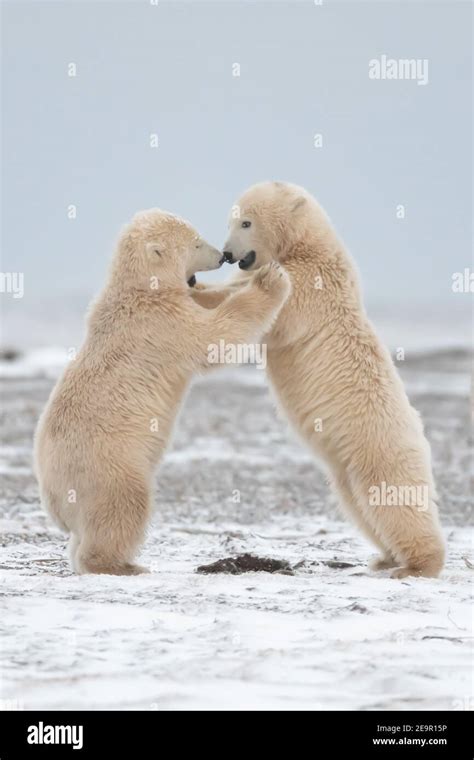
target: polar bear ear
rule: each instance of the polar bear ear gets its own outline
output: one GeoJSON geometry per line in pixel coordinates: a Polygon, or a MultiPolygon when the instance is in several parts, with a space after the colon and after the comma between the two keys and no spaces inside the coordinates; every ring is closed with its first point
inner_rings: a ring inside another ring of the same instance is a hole
{"type": "Polygon", "coordinates": [[[291,212],[294,212],[306,204],[306,198],[302,196],[295,201],[291,208],[291,212]]]}
{"type": "Polygon", "coordinates": [[[163,246],[160,241],[155,241],[146,244],[146,250],[149,257],[153,259],[158,260],[162,257],[165,251],[163,246]]]}

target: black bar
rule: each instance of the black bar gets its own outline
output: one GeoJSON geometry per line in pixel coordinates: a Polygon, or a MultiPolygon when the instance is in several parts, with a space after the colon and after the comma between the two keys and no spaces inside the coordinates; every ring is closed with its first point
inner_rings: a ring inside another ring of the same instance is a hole
{"type": "Polygon", "coordinates": [[[13,711],[0,713],[0,760],[14,760],[25,757],[103,757],[105,749],[108,757],[160,757],[184,752],[188,749],[194,754],[226,756],[229,751],[254,755],[258,751],[266,756],[273,751],[281,753],[308,751],[315,757],[351,757],[355,754],[377,758],[452,758],[456,760],[473,760],[472,716],[468,711],[450,712],[427,711],[407,712],[276,712],[220,712],[218,718],[205,712],[135,711],[131,712],[93,711],[13,711]],[[52,739],[58,743],[47,743],[52,739]]]}

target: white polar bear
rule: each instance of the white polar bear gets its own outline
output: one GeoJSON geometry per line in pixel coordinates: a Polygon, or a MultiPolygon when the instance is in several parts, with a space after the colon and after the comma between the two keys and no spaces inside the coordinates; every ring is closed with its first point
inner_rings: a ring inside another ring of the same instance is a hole
{"type": "Polygon", "coordinates": [[[193,289],[195,301],[208,308],[215,308],[247,281],[252,271],[273,260],[282,263],[292,282],[292,293],[267,337],[268,374],[282,408],[295,428],[327,466],[344,507],[362,530],[381,549],[382,555],[373,566],[378,569],[394,567],[393,576],[401,578],[410,575],[437,576],[443,566],[445,550],[438,520],[435,486],[432,478],[429,447],[419,415],[412,407],[389,354],[378,338],[364,310],[354,265],[326,215],[313,197],[302,188],[282,182],[263,182],[247,190],[233,208],[230,224],[230,235],[224,249],[226,257],[231,262],[238,260],[243,273],[226,288],[202,288],[193,289]]]}
{"type": "Polygon", "coordinates": [[[195,303],[187,283],[197,270],[217,269],[223,255],[203,241],[189,224],[158,209],[138,214],[121,235],[107,284],[91,310],[85,343],[56,386],[38,425],[35,443],[35,465],[43,503],[59,526],[71,533],[70,552],[73,568],[80,573],[137,574],[144,570],[133,561],[144,536],[151,509],[150,496],[152,476],[170,438],[173,423],[193,373],[208,368],[208,346],[220,340],[237,345],[258,337],[269,328],[290,291],[289,278],[277,263],[258,271],[247,287],[210,313],[195,303]]]}

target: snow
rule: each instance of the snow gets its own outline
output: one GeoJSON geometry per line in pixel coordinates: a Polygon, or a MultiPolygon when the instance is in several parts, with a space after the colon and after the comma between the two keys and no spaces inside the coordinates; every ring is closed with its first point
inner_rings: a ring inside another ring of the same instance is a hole
{"type": "Polygon", "coordinates": [[[3,619],[3,693],[7,699],[23,702],[25,708],[72,709],[403,709],[453,709],[460,698],[470,698],[470,625],[468,604],[471,574],[462,558],[470,552],[466,530],[449,531],[449,564],[441,580],[413,579],[401,582],[367,571],[368,547],[344,524],[324,518],[293,520],[289,517],[277,520],[270,538],[259,538],[269,526],[259,524],[244,532],[239,525],[222,526],[219,532],[181,530],[187,526],[157,525],[142,557],[153,573],[137,578],[74,576],[66,571],[62,538],[38,544],[33,553],[27,543],[17,545],[8,562],[8,572],[2,569],[4,601],[3,619]],[[201,562],[243,551],[290,560],[319,563],[299,568],[294,576],[276,574],[200,575],[193,572],[201,562]],[[340,571],[320,563],[334,557],[355,565],[340,571]]]}
{"type": "Polygon", "coordinates": [[[456,352],[409,359],[401,370],[416,407],[421,410],[432,446],[448,553],[447,567],[439,579],[392,580],[387,572],[375,573],[366,566],[374,552],[353,526],[340,518],[325,482],[312,457],[291,435],[275,414],[263,373],[245,367],[205,377],[194,385],[180,417],[174,440],[157,478],[156,513],[139,561],[152,571],[140,577],[78,576],[71,574],[66,557],[66,539],[51,524],[39,506],[37,486],[30,466],[33,427],[51,389],[54,361],[18,375],[13,372],[2,380],[4,445],[0,466],[5,490],[0,502],[2,613],[0,624],[2,647],[0,706],[32,709],[448,709],[472,707],[472,632],[470,618],[472,539],[471,443],[468,413],[469,355],[456,352]],[[234,576],[197,574],[196,567],[244,552],[285,560],[298,567],[293,575],[253,573],[234,576]],[[334,559],[350,565],[340,569],[324,564],[334,559]],[[439,378],[434,389],[429,385],[433,376],[439,378]]]}

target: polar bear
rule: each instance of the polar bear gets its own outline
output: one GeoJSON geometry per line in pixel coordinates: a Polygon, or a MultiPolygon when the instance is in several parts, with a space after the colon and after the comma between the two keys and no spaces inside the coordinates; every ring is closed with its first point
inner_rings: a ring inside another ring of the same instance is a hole
{"type": "Polygon", "coordinates": [[[435,487],[431,472],[430,451],[419,415],[411,406],[388,351],[382,345],[366,315],[361,298],[355,267],[324,211],[310,194],[298,186],[279,182],[264,182],[248,189],[233,208],[230,224],[230,236],[224,248],[225,256],[231,263],[237,261],[243,272],[226,288],[207,288],[199,285],[193,290],[195,301],[208,308],[215,308],[247,281],[253,271],[271,261],[282,263],[292,281],[292,293],[266,338],[268,375],[282,409],[294,427],[326,465],[343,506],[366,535],[381,551],[381,556],[372,564],[375,569],[394,568],[393,577],[402,578],[409,575],[437,576],[443,566],[445,552],[438,519],[435,487]]]}
{"type": "Polygon", "coordinates": [[[164,452],[179,407],[194,372],[208,369],[208,345],[222,339],[228,343],[247,342],[269,329],[290,290],[289,278],[279,264],[271,265],[259,270],[246,286],[211,313],[193,302],[187,282],[197,271],[219,268],[223,254],[205,242],[189,224],[169,213],[154,209],[137,214],[120,236],[107,284],[90,312],[85,343],[56,386],[39,421],[35,439],[35,467],[43,503],[59,526],[72,534],[69,547],[72,567],[79,573],[99,573],[133,575],[146,571],[132,561],[144,537],[151,510],[150,492],[153,472],[164,452]]]}

